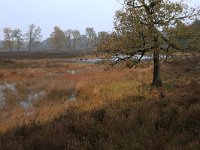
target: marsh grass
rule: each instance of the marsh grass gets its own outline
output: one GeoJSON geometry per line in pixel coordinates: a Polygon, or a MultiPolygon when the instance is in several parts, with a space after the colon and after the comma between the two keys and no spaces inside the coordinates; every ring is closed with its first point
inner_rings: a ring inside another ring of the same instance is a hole
{"type": "MultiPolygon", "coordinates": [[[[0,149],[36,149],[40,150],[67,149],[73,150],[80,149],[99,150],[116,149],[151,150],[162,149],[166,150],[177,149],[200,149],[199,138],[199,128],[200,122],[199,118],[200,112],[200,84],[198,79],[199,73],[194,69],[198,64],[199,59],[195,58],[174,65],[173,67],[166,64],[162,64],[162,73],[164,81],[163,87],[158,89],[150,86],[152,75],[152,66],[148,63],[131,70],[121,69],[116,69],[109,71],[102,71],[97,65],[79,64],[58,64],[54,67],[36,68],[32,70],[30,68],[1,70],[5,75],[0,79],[2,82],[7,81],[16,83],[17,94],[6,91],[7,108],[1,110],[0,119],[0,149]],[[27,116],[19,103],[26,98],[29,93],[42,91],[46,94],[33,103],[33,113],[27,116]],[[68,101],[69,95],[76,92],[76,101],[68,101]],[[78,73],[73,75],[66,72],[69,70],[82,70],[78,73]],[[56,73],[56,76],[49,76],[49,72],[56,73]],[[16,73],[10,73],[16,70],[16,73]]],[[[33,63],[28,60],[24,60],[24,62],[33,63]]]]}

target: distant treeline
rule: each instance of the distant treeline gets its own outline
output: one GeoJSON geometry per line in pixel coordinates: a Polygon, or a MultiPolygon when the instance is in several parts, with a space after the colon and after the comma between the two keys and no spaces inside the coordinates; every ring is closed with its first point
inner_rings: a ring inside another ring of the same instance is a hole
{"type": "MultiPolygon", "coordinates": [[[[87,27],[85,30],[85,34],[81,34],[79,30],[68,29],[65,31],[61,30],[61,27],[55,26],[53,31],[47,39],[43,40],[41,33],[42,29],[38,26],[32,24],[28,26],[28,31],[24,34],[21,29],[12,29],[7,27],[2,30],[3,34],[3,39],[0,43],[0,51],[7,52],[21,52],[28,51],[26,52],[37,51],[62,51],[79,50],[90,51],[95,49],[100,43],[104,43],[105,39],[107,42],[109,38],[114,33],[109,33],[104,31],[96,33],[93,27],[87,27]]],[[[175,28],[171,28],[171,30],[174,34],[174,39],[176,39],[176,42],[180,44],[183,49],[185,46],[185,50],[200,47],[199,42],[195,41],[200,39],[200,20],[196,20],[196,21],[189,25],[181,23],[175,28]]]]}
{"type": "Polygon", "coordinates": [[[94,49],[96,46],[102,35],[107,34],[109,33],[105,32],[102,32],[96,33],[94,29],[95,28],[90,27],[86,28],[85,33],[86,34],[81,34],[79,30],[68,29],[65,31],[61,30],[61,28],[57,26],[55,26],[53,31],[50,36],[46,39],[42,41],[42,37],[41,33],[42,29],[39,26],[33,24],[29,25],[28,30],[26,33],[22,33],[22,29],[12,29],[8,27],[7,27],[2,30],[3,34],[3,39],[0,43],[0,51],[9,52],[17,52],[30,51],[28,52],[35,51],[59,51],[80,50],[85,50],[89,51],[94,49]]]}

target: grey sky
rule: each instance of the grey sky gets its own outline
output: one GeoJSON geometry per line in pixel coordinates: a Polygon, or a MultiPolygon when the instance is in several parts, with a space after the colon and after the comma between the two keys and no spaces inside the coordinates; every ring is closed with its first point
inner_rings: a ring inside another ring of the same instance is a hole
{"type": "Polygon", "coordinates": [[[33,23],[40,26],[42,29],[42,33],[45,38],[53,31],[53,27],[57,25],[64,30],[71,28],[80,30],[83,34],[86,27],[94,27],[96,31],[111,31],[113,26],[113,20],[114,12],[121,7],[115,0],[0,0],[1,4],[0,13],[1,22],[0,25],[0,29],[6,27],[17,28],[21,28],[25,32],[29,24],[33,23]]]}
{"type": "MultiPolygon", "coordinates": [[[[9,27],[13,29],[15,28],[19,28],[26,32],[29,24],[34,23],[42,28],[42,33],[44,38],[47,38],[53,30],[53,27],[57,25],[64,30],[69,29],[79,29],[83,34],[86,27],[94,27],[97,32],[102,31],[112,31],[113,25],[113,18],[115,11],[119,9],[122,6],[115,0],[0,0],[1,4],[0,13],[1,22],[0,25],[0,29],[3,29],[5,27],[9,27]]],[[[191,4],[196,5],[200,3],[199,0],[187,0],[191,4]]]]}

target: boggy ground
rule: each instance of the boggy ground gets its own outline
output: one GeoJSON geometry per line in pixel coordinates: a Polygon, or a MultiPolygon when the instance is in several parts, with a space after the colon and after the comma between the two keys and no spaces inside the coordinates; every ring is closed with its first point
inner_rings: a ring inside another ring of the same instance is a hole
{"type": "Polygon", "coordinates": [[[104,71],[99,65],[85,64],[73,64],[67,63],[64,59],[18,60],[1,60],[0,79],[0,139],[0,150],[8,150],[57,150],[67,149],[72,150],[82,149],[117,150],[147,150],[177,150],[200,149],[200,75],[200,59],[196,57],[181,60],[176,62],[171,61],[171,65],[167,64],[162,64],[162,76],[164,83],[162,88],[156,89],[150,86],[152,75],[152,65],[149,63],[143,64],[134,69],[115,69],[108,71],[104,71]]]}

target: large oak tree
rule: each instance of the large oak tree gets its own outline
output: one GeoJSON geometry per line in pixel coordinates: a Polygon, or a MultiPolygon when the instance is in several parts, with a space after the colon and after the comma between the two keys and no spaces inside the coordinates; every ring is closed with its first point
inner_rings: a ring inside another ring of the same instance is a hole
{"type": "Polygon", "coordinates": [[[127,66],[131,68],[135,65],[136,62],[140,62],[143,56],[147,54],[152,54],[153,62],[154,66],[153,73],[153,77],[152,86],[161,86],[162,82],[160,72],[160,56],[161,52],[168,52],[170,48],[173,50],[182,49],[177,44],[176,40],[172,39],[171,34],[175,34],[171,30],[177,27],[180,23],[180,22],[184,23],[187,21],[197,18],[199,14],[199,10],[193,8],[189,8],[182,0],[178,2],[172,2],[168,0],[123,0],[123,8],[116,12],[115,19],[115,31],[111,34],[105,37],[99,45],[98,49],[102,50],[108,54],[108,56],[115,57],[114,61],[112,59],[112,64],[116,64],[122,61],[126,61],[127,66]]]}

